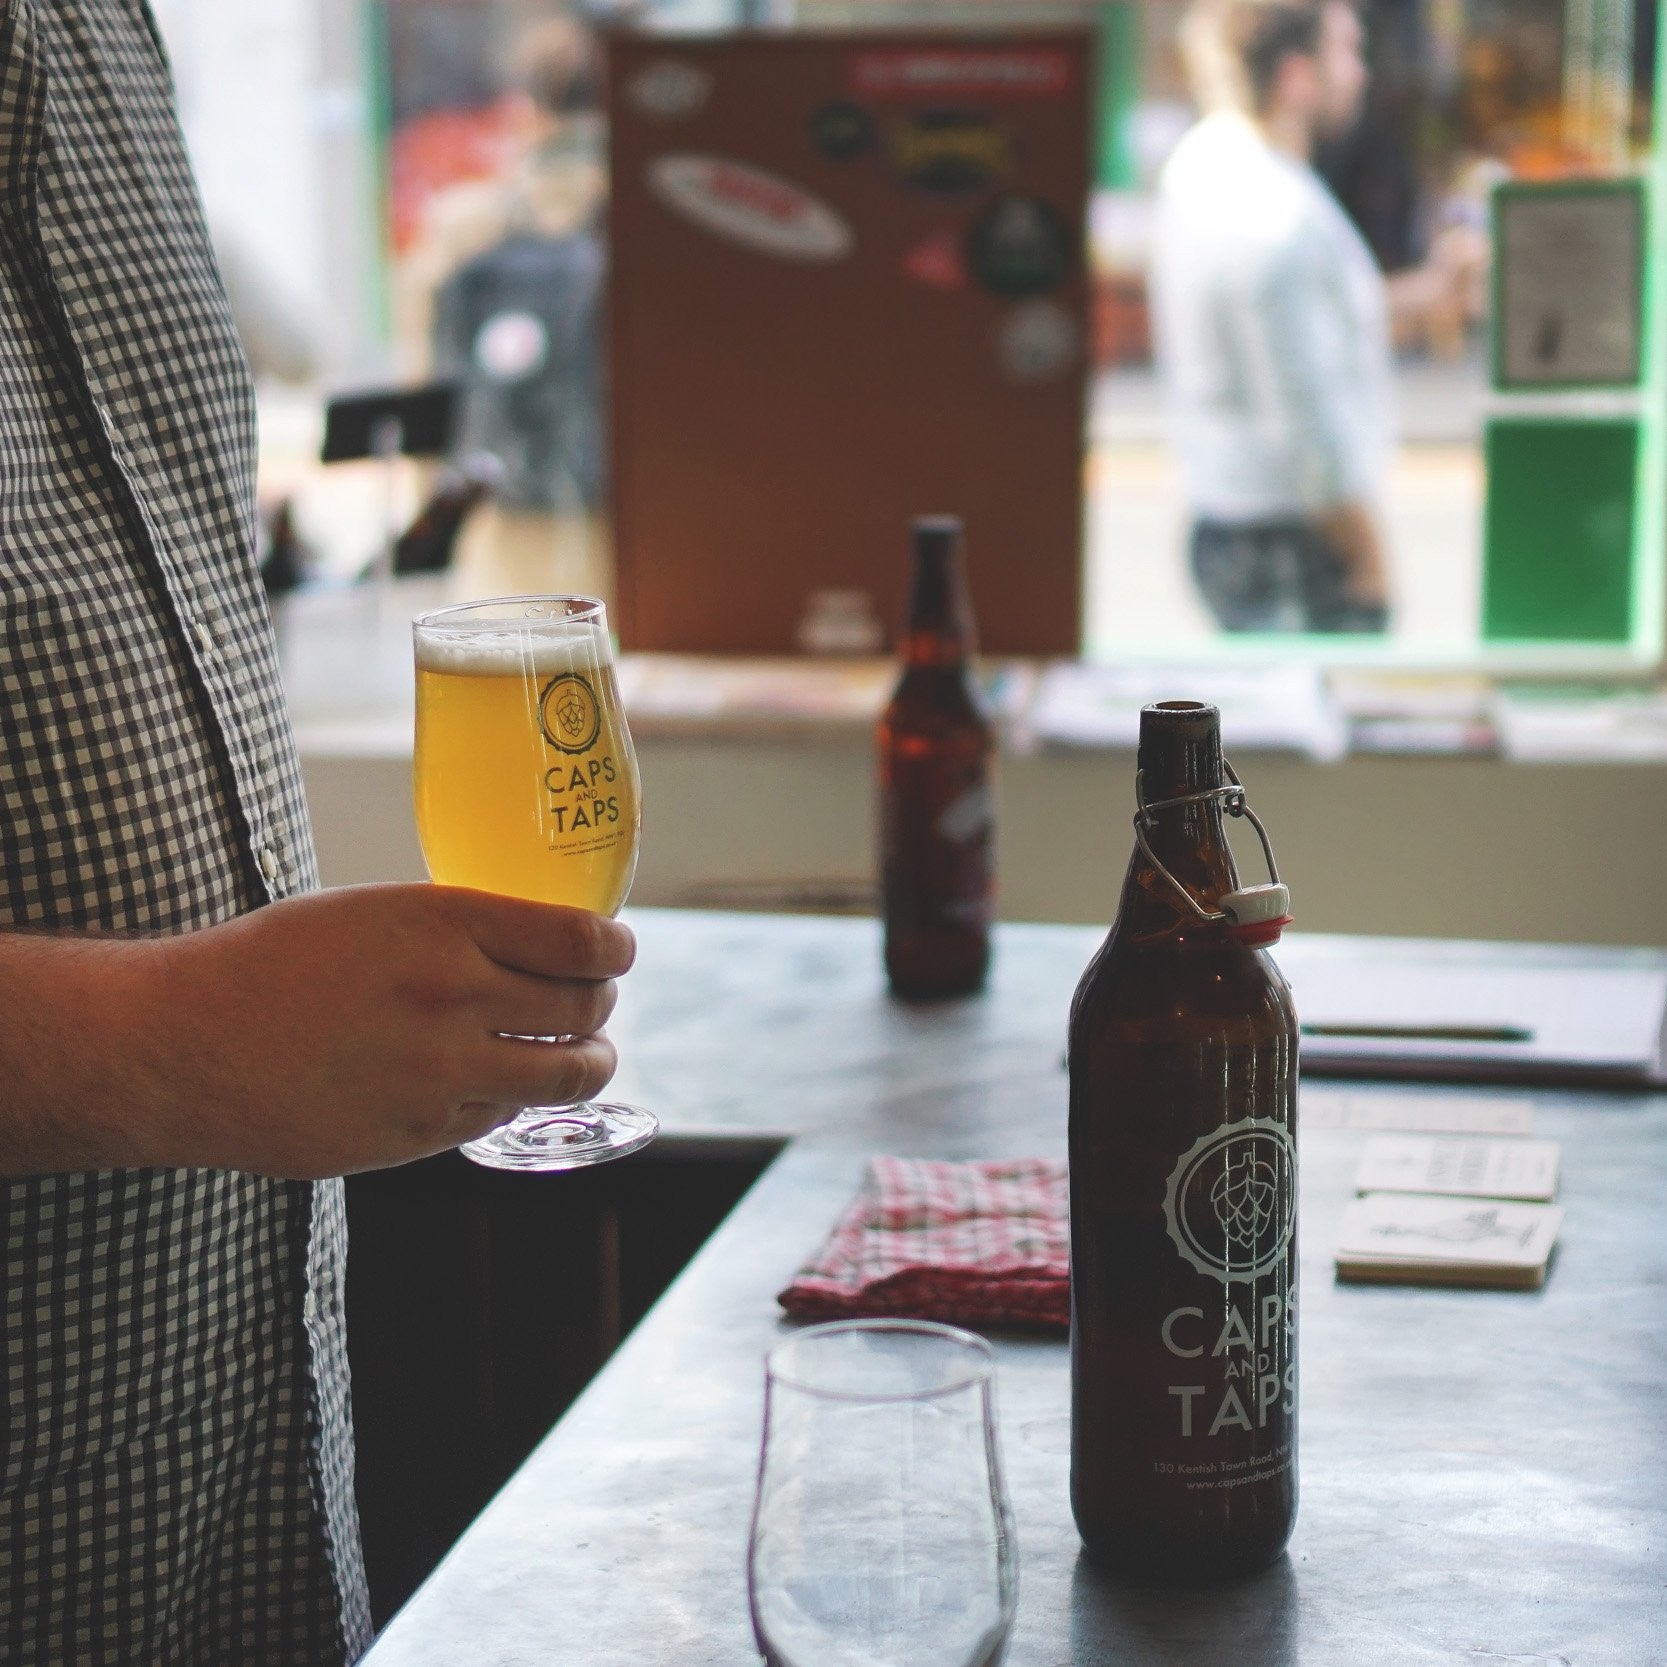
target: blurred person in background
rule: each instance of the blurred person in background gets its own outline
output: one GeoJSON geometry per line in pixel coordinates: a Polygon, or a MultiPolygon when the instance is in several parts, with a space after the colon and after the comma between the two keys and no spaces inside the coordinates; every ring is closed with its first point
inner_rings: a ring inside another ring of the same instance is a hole
{"type": "Polygon", "coordinates": [[[1441,336],[1472,306],[1486,243],[1461,227],[1442,235],[1424,265],[1385,281],[1365,241],[1311,164],[1315,146],[1357,121],[1368,80],[1361,20],[1350,0],[1197,0],[1182,23],[1181,44],[1201,117],[1168,158],[1160,180],[1152,275],[1156,352],[1192,518],[1189,559],[1200,591],[1220,627],[1230,631],[1384,632],[1390,619],[1390,585],[1378,509],[1394,439],[1392,341],[1401,333],[1441,336]]]}
{"type": "Polygon", "coordinates": [[[605,251],[603,228],[607,184],[599,40],[586,12],[557,5],[517,29],[504,62],[514,136],[512,161],[499,177],[451,185],[426,203],[416,243],[402,264],[407,344],[432,374],[457,380],[463,400],[454,450],[459,458],[489,454],[502,465],[490,503],[465,528],[460,556],[467,574],[485,590],[608,589],[607,545],[601,515],[606,487],[602,354],[605,251]]]}

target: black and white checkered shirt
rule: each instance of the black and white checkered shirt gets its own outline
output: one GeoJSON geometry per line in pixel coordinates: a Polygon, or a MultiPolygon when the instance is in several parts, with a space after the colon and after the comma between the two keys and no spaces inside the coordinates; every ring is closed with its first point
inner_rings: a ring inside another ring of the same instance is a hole
{"type": "MultiPolygon", "coordinates": [[[[0,0],[0,924],[86,933],[173,933],[204,927],[317,883],[302,794],[252,551],[253,426],[250,393],[181,145],[162,48],[143,0],[0,0]]],[[[0,1184],[4,1262],[5,1469],[0,1480],[0,1659],[10,1663],[336,1663],[357,1655],[369,1633],[355,1512],[340,1278],[343,1247],[342,1190],[213,1171],[73,1173],[0,1184]]]]}

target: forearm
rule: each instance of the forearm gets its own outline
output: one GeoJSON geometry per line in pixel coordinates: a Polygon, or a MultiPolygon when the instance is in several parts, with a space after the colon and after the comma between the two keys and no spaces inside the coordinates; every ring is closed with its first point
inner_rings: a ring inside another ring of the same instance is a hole
{"type": "MultiPolygon", "coordinates": [[[[171,1123],[173,1104],[159,1052],[170,1039],[160,1033],[158,1009],[166,1005],[159,987],[164,958],[154,942],[0,932],[0,1174],[10,1175],[167,1164],[183,1161],[171,1123]]],[[[174,1014],[169,1027],[176,1042],[189,1034],[189,1015],[174,1014]]]]}
{"type": "Polygon", "coordinates": [[[1461,292],[1452,276],[1433,266],[1427,265],[1391,274],[1385,282],[1392,340],[1397,348],[1432,346],[1446,352],[1462,339],[1466,319],[1461,292]]]}
{"type": "Polygon", "coordinates": [[[1467,327],[1485,317],[1487,306],[1487,281],[1492,262],[1491,245],[1486,235],[1471,227],[1456,224],[1443,230],[1435,240],[1425,261],[1420,266],[1391,274],[1385,281],[1393,337],[1398,345],[1428,344],[1450,355],[1461,347],[1467,327]]]}
{"type": "Polygon", "coordinates": [[[429,885],[390,885],[315,893],[275,903],[221,924],[173,936],[133,940],[0,933],[0,1175],[139,1166],[224,1168],[305,1180],[409,1161],[476,1137],[525,1104],[566,1104],[599,1091],[613,1071],[614,1051],[601,1032],[634,946],[627,928],[581,911],[429,885]]]}
{"type": "Polygon", "coordinates": [[[1440,286],[1439,277],[1427,265],[1395,271],[1385,276],[1385,292],[1393,335],[1397,341],[1416,336],[1424,316],[1437,296],[1440,286]]]}

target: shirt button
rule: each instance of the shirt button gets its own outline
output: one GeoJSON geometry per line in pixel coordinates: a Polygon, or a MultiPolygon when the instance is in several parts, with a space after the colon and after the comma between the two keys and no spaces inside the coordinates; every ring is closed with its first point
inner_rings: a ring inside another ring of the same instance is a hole
{"type": "Polygon", "coordinates": [[[267,881],[272,882],[278,878],[280,871],[280,864],[277,856],[270,846],[262,846],[257,854],[260,870],[267,881]]]}
{"type": "Polygon", "coordinates": [[[212,632],[205,623],[199,621],[194,624],[193,629],[195,640],[199,649],[203,654],[212,657],[217,653],[217,644],[212,632]]]}

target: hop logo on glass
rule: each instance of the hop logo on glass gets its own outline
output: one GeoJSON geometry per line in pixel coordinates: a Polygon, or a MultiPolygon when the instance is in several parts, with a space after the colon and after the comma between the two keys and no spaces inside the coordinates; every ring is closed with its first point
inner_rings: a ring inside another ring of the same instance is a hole
{"type": "Polygon", "coordinates": [[[540,726],[546,740],[563,753],[578,754],[588,751],[596,742],[600,728],[600,709],[593,691],[585,679],[574,673],[566,673],[551,679],[541,693],[539,710],[540,726]]]}
{"type": "Polygon", "coordinates": [[[1167,1182],[1164,1206],[1167,1230],[1179,1253],[1199,1271],[1228,1283],[1253,1281],[1274,1267],[1287,1251],[1294,1225],[1294,1148],[1286,1126],[1271,1119],[1248,1119],[1201,1136],[1179,1159],[1167,1182]]]}

